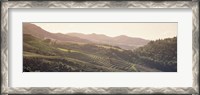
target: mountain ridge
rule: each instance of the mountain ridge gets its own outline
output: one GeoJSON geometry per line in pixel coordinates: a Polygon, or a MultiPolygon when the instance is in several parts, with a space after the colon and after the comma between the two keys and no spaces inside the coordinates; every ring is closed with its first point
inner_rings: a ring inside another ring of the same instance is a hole
{"type": "Polygon", "coordinates": [[[131,37],[124,35],[122,35],[114,37],[110,37],[106,35],[93,33],[94,34],[90,34],[76,33],[68,33],[65,35],[68,35],[77,37],[89,40],[95,42],[95,43],[106,44],[117,46],[121,47],[121,48],[129,50],[129,49],[132,50],[139,47],[146,45],[149,41],[150,40],[146,40],[141,38],[131,37]]]}
{"type": "Polygon", "coordinates": [[[76,33],[65,33],[67,34],[59,33],[51,33],[34,24],[28,23],[23,23],[23,33],[26,34],[30,34],[36,37],[44,39],[50,39],[57,40],[59,42],[68,41],[73,42],[90,43],[106,44],[120,47],[121,48],[128,50],[134,50],[134,49],[145,45],[150,41],[141,38],[137,38],[131,37],[124,35],[122,35],[114,37],[110,37],[104,34],[98,34],[94,33],[90,34],[76,33]]]}
{"type": "Polygon", "coordinates": [[[61,33],[51,33],[47,31],[36,25],[28,23],[23,23],[23,34],[30,34],[34,36],[35,37],[45,39],[54,39],[62,42],[63,41],[68,41],[81,42],[85,42],[90,43],[92,42],[85,39],[82,39],[77,37],[73,37],[68,35],[65,35],[61,33]]]}

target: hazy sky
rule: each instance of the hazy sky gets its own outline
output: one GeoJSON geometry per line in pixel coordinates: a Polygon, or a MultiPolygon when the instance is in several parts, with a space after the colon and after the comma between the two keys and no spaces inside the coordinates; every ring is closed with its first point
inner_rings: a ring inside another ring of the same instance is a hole
{"type": "Polygon", "coordinates": [[[150,40],[153,40],[167,38],[177,36],[177,33],[178,23],[32,23],[40,27],[49,32],[54,33],[64,33],[62,34],[71,33],[75,33],[75,32],[79,33],[90,34],[94,33],[99,34],[104,34],[108,36],[115,37],[113,36],[126,35],[132,37],[138,37],[150,40]]]}

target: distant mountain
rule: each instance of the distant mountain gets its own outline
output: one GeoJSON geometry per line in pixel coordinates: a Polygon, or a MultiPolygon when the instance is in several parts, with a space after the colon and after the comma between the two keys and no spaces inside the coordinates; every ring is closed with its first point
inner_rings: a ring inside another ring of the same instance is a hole
{"type": "Polygon", "coordinates": [[[140,38],[129,37],[124,35],[119,36],[115,37],[110,37],[105,35],[99,34],[94,34],[96,33],[91,34],[87,34],[75,33],[69,33],[66,35],[68,35],[81,38],[89,40],[93,42],[103,44],[107,44],[121,47],[121,48],[129,50],[132,50],[139,47],[146,45],[149,41],[150,40],[147,40],[140,38]]]}
{"type": "Polygon", "coordinates": [[[115,37],[111,37],[101,34],[96,34],[94,33],[86,35],[87,34],[75,33],[70,33],[66,34],[58,33],[51,33],[41,28],[40,27],[30,23],[23,23],[23,34],[29,34],[35,37],[42,39],[51,39],[55,40],[59,42],[67,41],[72,42],[89,43],[106,44],[120,47],[121,48],[128,50],[132,50],[139,47],[146,45],[149,41],[144,39],[138,38],[130,37],[123,35],[115,37]]]}
{"type": "Polygon", "coordinates": [[[69,33],[66,35],[68,35],[81,38],[85,39],[98,43],[108,43],[112,38],[102,34],[96,34],[94,33],[86,35],[87,34],[77,33],[69,33]]]}
{"type": "Polygon", "coordinates": [[[142,46],[146,45],[149,41],[150,40],[146,40],[141,38],[136,38],[130,37],[123,35],[115,37],[114,36],[114,41],[115,41],[122,44],[124,43],[129,44],[133,44],[138,46],[142,46]]]}
{"type": "Polygon", "coordinates": [[[35,37],[42,39],[53,39],[59,41],[65,41],[80,42],[85,42],[89,43],[92,42],[85,39],[82,39],[80,38],[67,35],[59,33],[51,33],[41,28],[40,27],[33,24],[27,23],[23,23],[23,34],[29,34],[35,37]]]}

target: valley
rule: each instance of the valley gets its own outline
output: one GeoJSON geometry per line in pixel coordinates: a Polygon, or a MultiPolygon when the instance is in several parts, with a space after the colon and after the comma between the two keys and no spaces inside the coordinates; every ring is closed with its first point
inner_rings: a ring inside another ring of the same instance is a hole
{"type": "Polygon", "coordinates": [[[23,71],[26,72],[177,72],[177,42],[176,37],[153,41],[151,41],[139,38],[134,38],[122,35],[117,37],[111,37],[101,34],[92,34],[70,33],[65,34],[57,33],[51,33],[33,24],[27,23],[23,23],[23,71]]]}

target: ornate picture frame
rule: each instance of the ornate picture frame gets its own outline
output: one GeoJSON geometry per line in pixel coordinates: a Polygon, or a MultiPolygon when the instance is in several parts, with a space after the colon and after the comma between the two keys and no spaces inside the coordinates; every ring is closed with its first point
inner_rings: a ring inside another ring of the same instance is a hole
{"type": "Polygon", "coordinates": [[[2,79],[1,86],[1,93],[4,94],[75,94],[79,93],[90,94],[159,94],[198,94],[199,92],[199,8],[198,1],[163,1],[159,2],[147,1],[84,1],[80,2],[76,1],[25,1],[4,1],[2,2],[1,13],[1,37],[2,41],[1,46],[1,81],[2,79]],[[9,87],[9,70],[8,72],[9,64],[8,66],[9,58],[9,53],[8,49],[9,45],[9,35],[8,37],[9,29],[9,11],[7,11],[11,8],[191,8],[192,10],[192,53],[193,51],[192,58],[192,71],[193,83],[192,87],[9,87]]]}

